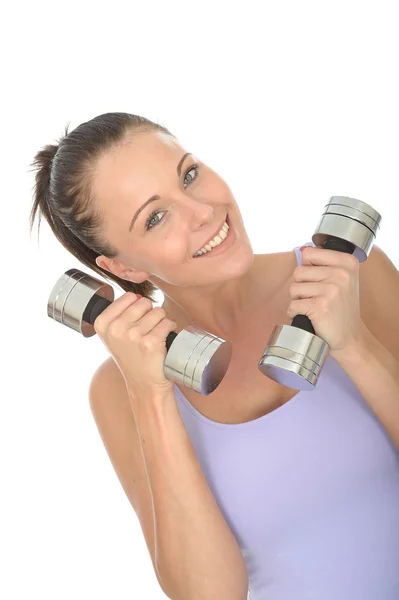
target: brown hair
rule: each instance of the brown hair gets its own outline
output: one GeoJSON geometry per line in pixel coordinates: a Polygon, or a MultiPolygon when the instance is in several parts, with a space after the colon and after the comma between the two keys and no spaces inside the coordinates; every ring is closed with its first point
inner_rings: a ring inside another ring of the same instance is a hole
{"type": "Polygon", "coordinates": [[[102,231],[102,218],[95,205],[91,190],[92,179],[96,162],[99,157],[135,133],[142,133],[161,131],[174,137],[164,126],[143,117],[127,113],[114,112],[100,115],[80,125],[69,133],[67,124],[64,136],[59,139],[58,145],[50,144],[38,151],[31,166],[36,170],[34,193],[34,201],[30,215],[30,232],[32,230],[36,214],[39,209],[38,236],[40,228],[41,216],[43,215],[57,238],[65,248],[81,262],[102,276],[113,280],[125,291],[131,291],[155,301],[154,293],[157,288],[149,281],[137,283],[122,279],[96,264],[95,258],[102,255],[112,258],[117,254],[116,249],[110,246],[104,238],[102,231]]]}

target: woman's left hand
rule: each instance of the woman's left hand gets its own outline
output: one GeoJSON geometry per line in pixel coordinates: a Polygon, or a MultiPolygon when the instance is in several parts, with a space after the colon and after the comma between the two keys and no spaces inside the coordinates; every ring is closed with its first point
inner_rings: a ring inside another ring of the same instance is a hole
{"type": "Polygon", "coordinates": [[[302,253],[302,266],[297,266],[294,272],[294,282],[290,285],[289,293],[293,299],[290,303],[287,312],[288,317],[293,318],[298,314],[306,315],[311,321],[316,335],[321,338],[329,345],[330,355],[344,351],[360,340],[365,326],[360,315],[359,292],[359,262],[356,257],[347,253],[316,247],[306,246],[302,253]]]}

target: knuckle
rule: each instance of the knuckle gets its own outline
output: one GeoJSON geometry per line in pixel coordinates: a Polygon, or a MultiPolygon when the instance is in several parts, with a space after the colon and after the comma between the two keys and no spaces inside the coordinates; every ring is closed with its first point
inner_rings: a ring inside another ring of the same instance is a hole
{"type": "Polygon", "coordinates": [[[294,278],[296,281],[299,276],[301,272],[302,267],[301,266],[297,266],[294,270],[293,276],[294,274],[294,278]]]}
{"type": "Polygon", "coordinates": [[[140,337],[138,329],[134,324],[132,327],[131,325],[127,332],[127,336],[129,341],[136,342],[139,338],[140,337]]]}
{"type": "Polygon", "coordinates": [[[112,337],[119,337],[121,332],[121,324],[119,320],[115,318],[115,320],[111,322],[108,326],[108,335],[112,337]]]}
{"type": "Polygon", "coordinates": [[[324,297],[319,298],[318,305],[321,310],[325,312],[328,310],[329,303],[327,298],[323,296],[324,297]]]}
{"type": "Polygon", "coordinates": [[[340,288],[337,284],[333,283],[330,283],[328,287],[328,297],[333,298],[335,298],[340,292],[340,288]]]}
{"type": "Polygon", "coordinates": [[[141,343],[142,347],[145,352],[150,353],[153,351],[156,346],[158,342],[157,341],[153,336],[149,335],[143,337],[141,343]]]}
{"type": "Polygon", "coordinates": [[[141,298],[141,299],[143,303],[144,301],[145,306],[152,307],[152,302],[149,298],[145,297],[141,298]]]}
{"type": "Polygon", "coordinates": [[[96,332],[99,334],[103,332],[104,326],[103,320],[99,315],[95,320],[93,326],[96,332]]]}
{"type": "Polygon", "coordinates": [[[340,281],[344,283],[347,283],[351,278],[351,273],[346,269],[340,269],[338,272],[338,276],[340,281]]]}
{"type": "Polygon", "coordinates": [[[350,267],[354,269],[358,267],[359,263],[358,259],[352,254],[347,254],[347,261],[350,266],[350,267]]]}

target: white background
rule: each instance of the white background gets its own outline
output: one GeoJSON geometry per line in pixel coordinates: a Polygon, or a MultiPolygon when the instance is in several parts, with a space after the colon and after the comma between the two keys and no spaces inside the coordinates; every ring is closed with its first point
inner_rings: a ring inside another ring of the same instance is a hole
{"type": "MultiPolygon", "coordinates": [[[[161,122],[190,150],[227,180],[240,206],[255,253],[286,251],[309,241],[330,195],[351,196],[371,204],[383,216],[376,242],[399,268],[399,251],[397,246],[399,103],[398,85],[399,28],[395,2],[312,1],[238,2],[143,2],[25,2],[2,8],[1,64],[2,278],[1,284],[2,348],[0,442],[1,446],[0,543],[1,560],[0,597],[9,600],[36,598],[41,600],[165,598],[156,579],[138,520],[112,468],[90,412],[87,391],[92,372],[109,354],[97,336],[87,339],[46,317],[46,302],[53,285],[66,269],[83,267],[56,241],[44,219],[37,242],[37,223],[30,237],[27,220],[32,202],[33,174],[29,170],[35,153],[46,144],[56,142],[69,121],[71,129],[103,112],[127,111],[161,122]]],[[[123,292],[115,286],[117,297],[123,292]]]]}

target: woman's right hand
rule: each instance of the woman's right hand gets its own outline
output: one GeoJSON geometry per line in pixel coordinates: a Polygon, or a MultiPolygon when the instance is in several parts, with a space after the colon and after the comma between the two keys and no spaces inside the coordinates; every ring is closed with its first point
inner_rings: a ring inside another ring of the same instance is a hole
{"type": "Polygon", "coordinates": [[[173,382],[164,376],[164,364],[167,352],[166,347],[166,336],[178,327],[174,321],[166,318],[165,310],[161,307],[152,308],[152,301],[131,292],[126,292],[101,312],[94,322],[94,329],[111,353],[125,380],[128,389],[137,399],[152,397],[160,393],[164,394],[173,389],[173,382]]]}

